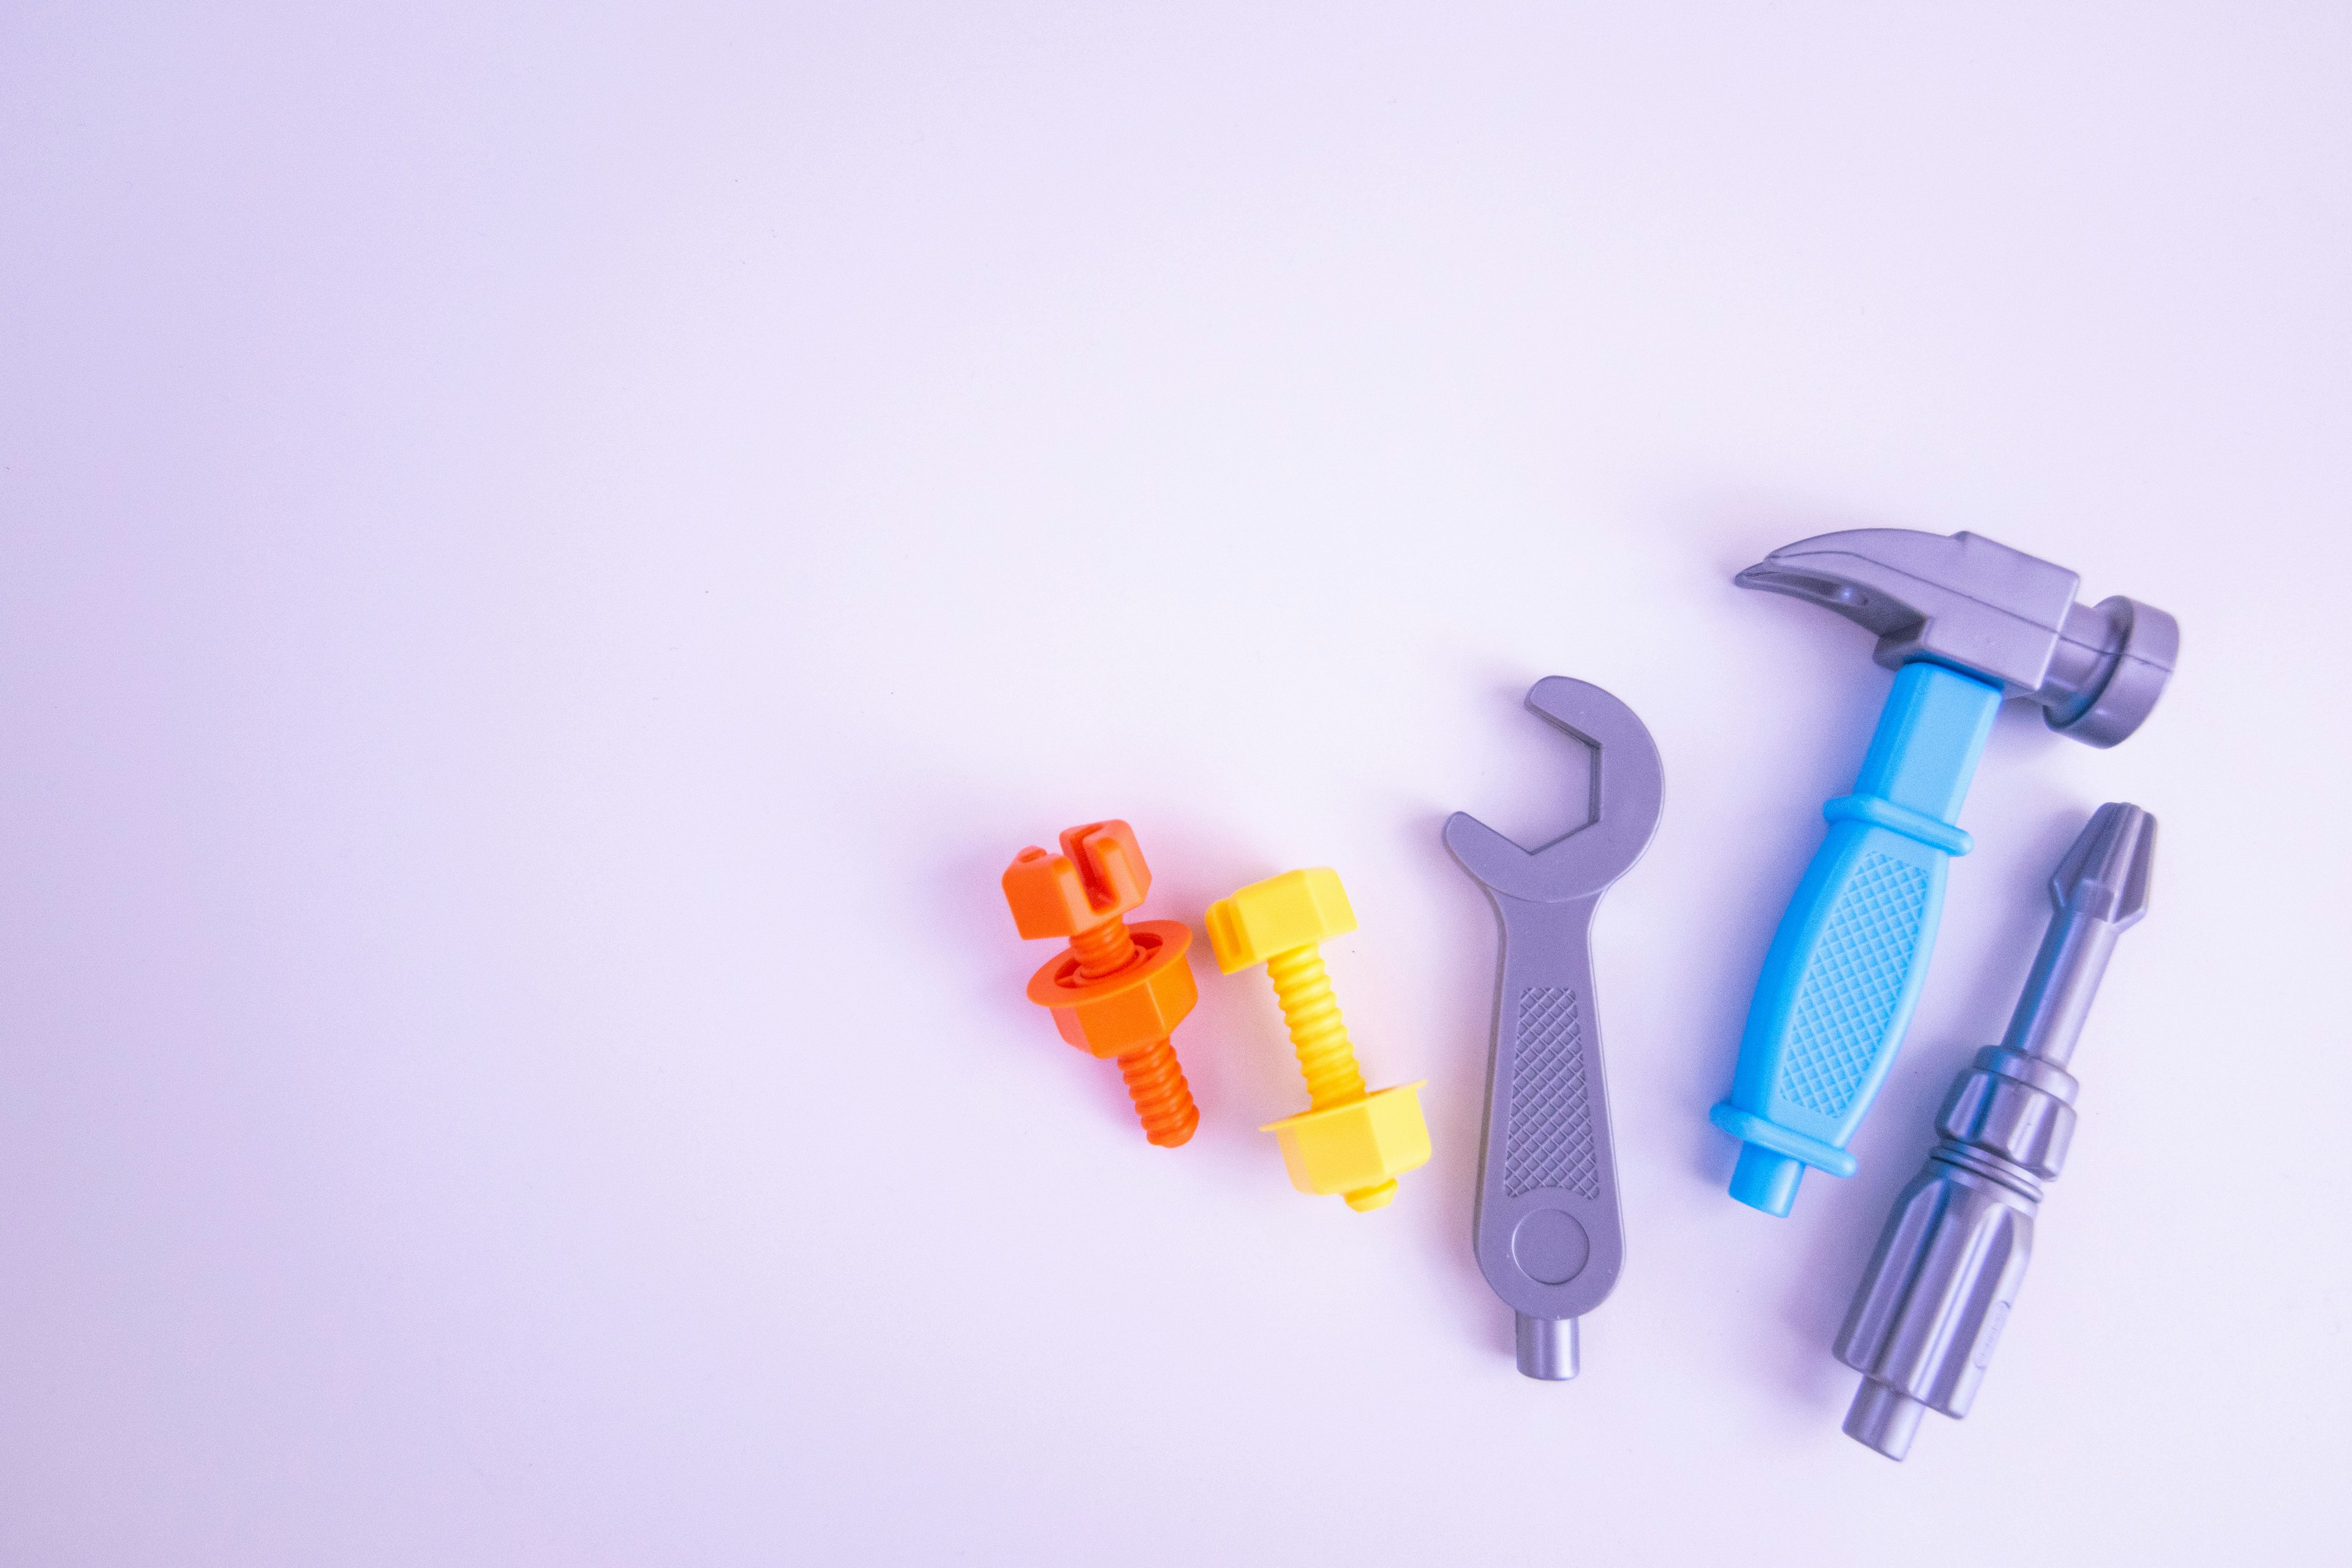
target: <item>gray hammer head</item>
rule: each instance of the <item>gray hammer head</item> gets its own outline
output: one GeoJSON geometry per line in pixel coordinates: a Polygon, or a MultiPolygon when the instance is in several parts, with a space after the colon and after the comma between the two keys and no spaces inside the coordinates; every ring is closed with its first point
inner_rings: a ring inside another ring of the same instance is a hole
{"type": "Polygon", "coordinates": [[[2136,731],[2152,709],[2173,670],[2179,636],[2176,620],[2165,612],[2119,595],[2088,607],[2076,601],[2080,578],[2070,571],[1967,531],[1947,537],[1904,530],[1860,530],[1822,535],[1782,547],[1734,578],[1737,584],[1786,595],[1827,607],[1879,635],[1875,661],[1892,669],[1919,658],[1952,667],[2042,706],[2049,728],[2097,747],[2112,746],[2136,731]]]}

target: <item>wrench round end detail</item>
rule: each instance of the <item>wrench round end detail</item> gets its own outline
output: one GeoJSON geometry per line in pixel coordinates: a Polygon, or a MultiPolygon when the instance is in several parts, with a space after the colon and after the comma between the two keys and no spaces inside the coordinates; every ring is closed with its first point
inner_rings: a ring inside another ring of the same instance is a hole
{"type": "Polygon", "coordinates": [[[1511,1257],[1523,1274],[1541,1286],[1565,1285],[1582,1272],[1591,1254],[1591,1237],[1583,1226],[1571,1215],[1559,1208],[1541,1207],[1530,1210],[1515,1225],[1510,1240],[1511,1257]]]}

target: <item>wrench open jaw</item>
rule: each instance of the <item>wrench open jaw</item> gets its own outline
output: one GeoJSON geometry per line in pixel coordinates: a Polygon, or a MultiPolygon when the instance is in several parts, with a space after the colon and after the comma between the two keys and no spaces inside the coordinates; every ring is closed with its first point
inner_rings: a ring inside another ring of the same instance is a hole
{"type": "Polygon", "coordinates": [[[1589,819],[1558,838],[1529,851],[1465,812],[1455,812],[1444,826],[1444,841],[1465,868],[1492,893],[1544,903],[1598,896],[1637,861],[1654,833],[1662,804],[1663,769],[1654,742],[1638,718],[1614,695],[1589,683],[1557,676],[1539,680],[1528,692],[1525,706],[1589,748],[1591,783],[1589,819]]]}
{"type": "Polygon", "coordinates": [[[1591,749],[1592,786],[1588,821],[1552,842],[1529,851],[1463,812],[1449,817],[1443,833],[1447,847],[1488,893],[1501,923],[1502,937],[1474,1231],[1474,1251],[1487,1283],[1515,1312],[1517,1366],[1528,1376],[1557,1381],[1576,1376],[1579,1354],[1577,1321],[1606,1298],[1622,1264],[1622,1234],[1590,952],[1590,923],[1600,896],[1637,861],[1654,833],[1662,805],[1663,771],[1654,742],[1629,707],[1596,685],[1551,676],[1529,690],[1527,707],[1591,749]]]}

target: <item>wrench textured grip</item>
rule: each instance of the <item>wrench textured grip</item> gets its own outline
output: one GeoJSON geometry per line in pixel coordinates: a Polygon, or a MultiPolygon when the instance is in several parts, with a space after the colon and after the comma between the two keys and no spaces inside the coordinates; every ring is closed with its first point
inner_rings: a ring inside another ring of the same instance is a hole
{"type": "Polygon", "coordinates": [[[1517,1197],[1542,1188],[1559,1188],[1592,1201],[1600,1196],[1600,1141],[1595,1130],[1596,1087],[1601,1080],[1597,1062],[1588,1063],[1578,993],[1570,987],[1543,986],[1524,988],[1517,999],[1517,1030],[1510,1072],[1508,1125],[1503,1157],[1503,1185],[1506,1197],[1517,1197]]]}
{"type": "Polygon", "coordinates": [[[1588,929],[1598,898],[1549,905],[1523,901],[1490,892],[1503,919],[1504,947],[1496,1003],[1479,1191],[1474,1219],[1474,1250],[1487,1282],[1514,1311],[1546,1320],[1580,1317],[1606,1298],[1622,1267],[1623,1246],[1598,1022],[1593,1005],[1588,929]]]}

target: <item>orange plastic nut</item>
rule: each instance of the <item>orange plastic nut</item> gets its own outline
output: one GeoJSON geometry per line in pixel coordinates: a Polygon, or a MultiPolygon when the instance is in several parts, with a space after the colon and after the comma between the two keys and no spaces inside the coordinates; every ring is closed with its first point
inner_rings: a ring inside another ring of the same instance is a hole
{"type": "Polygon", "coordinates": [[[1192,939],[1190,928],[1179,921],[1139,921],[1128,929],[1139,960],[1108,976],[1093,979],[1084,977],[1076,952],[1067,951],[1038,970],[1027,985],[1028,999],[1049,1009],[1062,1038],[1099,1058],[1116,1058],[1168,1037],[1198,1002],[1197,985],[1185,957],[1192,939]]]}

